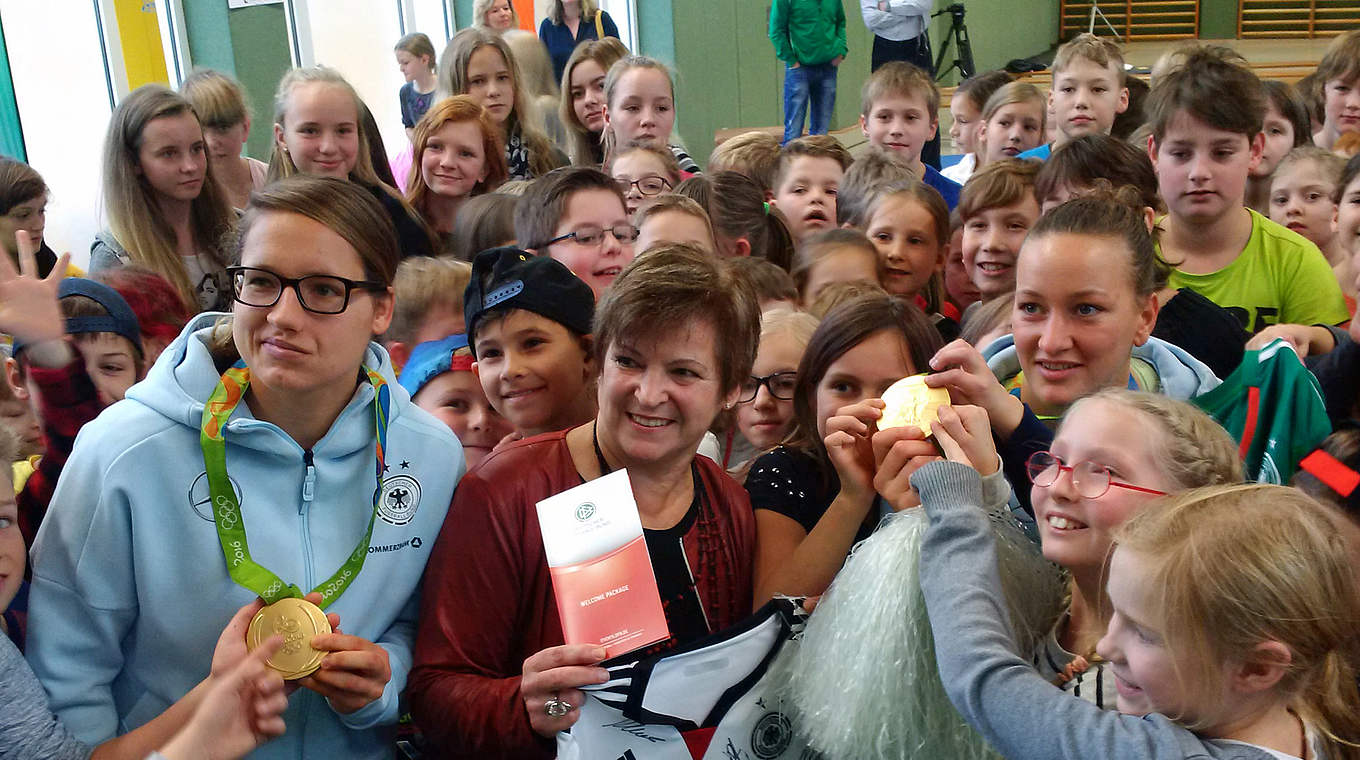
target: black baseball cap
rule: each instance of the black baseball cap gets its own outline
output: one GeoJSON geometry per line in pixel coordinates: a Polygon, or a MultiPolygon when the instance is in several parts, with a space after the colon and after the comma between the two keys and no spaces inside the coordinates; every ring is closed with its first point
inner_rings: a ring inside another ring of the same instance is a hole
{"type": "MultiPolygon", "coordinates": [[[[101,332],[114,333],[127,339],[140,357],[142,351],[141,332],[137,316],[122,295],[112,287],[96,280],[74,277],[65,277],[59,283],[58,298],[63,299],[69,296],[83,296],[95,301],[107,311],[107,315],[99,316],[67,317],[64,321],[64,332],[70,335],[101,332]]],[[[27,345],[15,339],[11,353],[18,355],[27,345]]]]}
{"type": "Polygon", "coordinates": [[[559,323],[579,335],[591,334],[595,303],[592,289],[561,263],[547,256],[538,256],[516,247],[502,247],[483,251],[474,258],[471,277],[464,295],[464,314],[469,346],[475,355],[475,337],[478,320],[488,311],[497,307],[508,307],[533,312],[559,323]]]}

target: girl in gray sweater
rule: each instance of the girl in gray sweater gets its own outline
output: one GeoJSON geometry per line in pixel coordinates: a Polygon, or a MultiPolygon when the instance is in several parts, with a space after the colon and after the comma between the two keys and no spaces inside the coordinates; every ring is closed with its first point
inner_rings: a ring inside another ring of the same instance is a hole
{"type": "Polygon", "coordinates": [[[879,459],[875,482],[885,500],[918,494],[930,519],[920,562],[921,584],[932,625],[941,680],[962,717],[1008,758],[1291,758],[1352,760],[1360,756],[1360,701],[1357,697],[1354,664],[1355,633],[1360,623],[1360,593],[1345,543],[1324,508],[1290,488],[1254,485],[1221,486],[1178,494],[1133,516],[1117,533],[1106,589],[1115,613],[1097,650],[1115,674],[1118,713],[1067,696],[1040,676],[1016,651],[997,572],[995,540],[982,504],[981,481],[969,462],[996,460],[988,427],[971,413],[943,413],[935,435],[951,461],[926,464],[909,477],[909,459],[894,454],[896,430],[878,432],[873,443],[879,459]]]}

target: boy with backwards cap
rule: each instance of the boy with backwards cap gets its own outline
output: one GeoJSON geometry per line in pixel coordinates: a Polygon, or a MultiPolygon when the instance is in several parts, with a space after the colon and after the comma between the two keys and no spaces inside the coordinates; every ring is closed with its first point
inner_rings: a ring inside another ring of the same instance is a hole
{"type": "Polygon", "coordinates": [[[597,373],[592,350],[592,323],[595,300],[591,288],[557,260],[511,247],[485,250],[474,259],[472,276],[463,298],[468,342],[473,357],[472,370],[491,405],[512,425],[519,438],[571,428],[589,421],[596,413],[595,378],[597,373]]]}

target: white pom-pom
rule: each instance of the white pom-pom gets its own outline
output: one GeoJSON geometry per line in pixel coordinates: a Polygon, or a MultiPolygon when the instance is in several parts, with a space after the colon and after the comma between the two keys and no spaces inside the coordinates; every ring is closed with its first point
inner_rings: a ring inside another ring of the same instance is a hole
{"type": "MultiPolygon", "coordinates": [[[[932,633],[919,580],[918,564],[928,516],[915,509],[889,516],[872,536],[856,547],[810,618],[788,683],[789,695],[797,710],[809,744],[825,756],[842,760],[904,760],[908,758],[992,759],[1000,756],[965,722],[950,703],[938,677],[932,633]]],[[[1051,626],[1061,609],[1064,585],[1059,570],[1046,561],[1009,516],[993,512],[1003,588],[1012,610],[1012,630],[1016,631],[1018,651],[1028,653],[1051,626]]]]}

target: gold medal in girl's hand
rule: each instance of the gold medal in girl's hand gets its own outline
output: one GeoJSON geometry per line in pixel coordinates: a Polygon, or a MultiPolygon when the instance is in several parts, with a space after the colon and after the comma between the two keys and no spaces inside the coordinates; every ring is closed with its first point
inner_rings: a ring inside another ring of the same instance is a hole
{"type": "Polygon", "coordinates": [[[932,434],[931,426],[937,419],[937,408],[951,404],[948,391],[943,388],[931,388],[925,384],[925,374],[908,376],[896,382],[881,395],[885,405],[878,423],[878,429],[883,430],[896,427],[916,426],[928,437],[932,434]]]}

